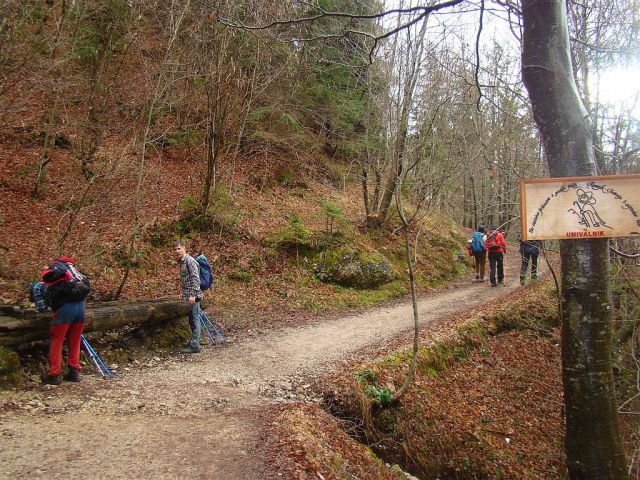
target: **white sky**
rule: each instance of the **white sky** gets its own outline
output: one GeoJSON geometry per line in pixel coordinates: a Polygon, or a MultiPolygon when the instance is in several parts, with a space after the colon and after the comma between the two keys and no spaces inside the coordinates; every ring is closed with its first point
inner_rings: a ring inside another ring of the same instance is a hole
{"type": "MultiPolygon", "coordinates": [[[[599,93],[601,103],[606,103],[618,107],[622,105],[626,108],[632,108],[636,117],[640,118],[640,68],[636,67],[617,67],[599,73],[599,93]]],[[[598,79],[594,78],[592,82],[592,88],[595,92],[598,83],[598,79]]]]}
{"type": "MultiPolygon", "coordinates": [[[[597,95],[600,103],[612,105],[618,110],[622,108],[631,108],[636,118],[640,118],[640,67],[625,67],[621,66],[598,72],[592,72],[590,87],[593,102],[597,95]]],[[[479,16],[479,11],[471,11],[464,13],[455,13],[451,10],[445,13],[433,15],[429,20],[429,24],[433,39],[445,27],[450,45],[459,45],[463,41],[471,49],[475,48],[475,37],[477,32],[479,16]]],[[[513,56],[519,59],[520,45],[509,29],[503,13],[486,11],[484,17],[484,23],[481,42],[488,49],[495,38],[513,56]]],[[[402,2],[405,7],[413,0],[385,0],[386,8],[398,8],[402,2]]],[[[385,24],[388,25],[394,21],[387,17],[385,24]]],[[[640,65],[640,55],[636,60],[636,64],[640,65]]]]}

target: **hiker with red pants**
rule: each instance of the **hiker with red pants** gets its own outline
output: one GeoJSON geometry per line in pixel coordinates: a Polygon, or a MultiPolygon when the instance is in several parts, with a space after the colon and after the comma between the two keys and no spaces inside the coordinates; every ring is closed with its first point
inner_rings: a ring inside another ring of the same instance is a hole
{"type": "Polygon", "coordinates": [[[48,306],[53,310],[53,314],[49,330],[50,342],[48,358],[49,364],[49,371],[40,377],[43,384],[57,385],[61,384],[63,379],[68,381],[77,382],[81,381],[80,372],[81,368],[80,359],[81,336],[84,328],[85,314],[85,299],[90,290],[88,278],[76,269],[74,259],[62,256],[52,263],[43,271],[42,276],[43,281],[33,284],[30,290],[38,311],[45,311],[48,306]],[[63,342],[66,337],[68,345],[68,372],[62,378],[62,354],[63,342]]]}
{"type": "Polygon", "coordinates": [[[506,252],[506,242],[503,234],[499,230],[492,226],[490,229],[490,233],[487,237],[485,244],[488,251],[489,267],[490,271],[489,274],[491,286],[495,287],[499,284],[504,284],[504,256],[506,252]]]}

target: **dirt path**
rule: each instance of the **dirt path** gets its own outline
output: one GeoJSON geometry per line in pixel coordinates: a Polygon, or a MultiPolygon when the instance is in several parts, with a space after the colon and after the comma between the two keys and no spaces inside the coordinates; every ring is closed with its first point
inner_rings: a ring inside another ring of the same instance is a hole
{"type": "MultiPolygon", "coordinates": [[[[268,404],[298,400],[314,401],[312,383],[340,363],[377,345],[412,333],[411,304],[402,304],[312,325],[275,331],[267,335],[233,341],[220,348],[206,348],[200,355],[177,355],[163,359],[157,357],[153,366],[143,369],[121,367],[115,380],[105,382],[88,373],[81,384],[63,383],[61,387],[42,386],[31,392],[5,392],[0,395],[0,460],[3,478],[158,478],[255,479],[282,478],[270,469],[261,449],[260,431],[263,427],[260,413],[268,404]]],[[[430,323],[493,300],[517,288],[515,256],[511,254],[506,287],[490,288],[487,283],[464,282],[451,289],[426,297],[420,301],[420,315],[426,329],[430,323]]]]}

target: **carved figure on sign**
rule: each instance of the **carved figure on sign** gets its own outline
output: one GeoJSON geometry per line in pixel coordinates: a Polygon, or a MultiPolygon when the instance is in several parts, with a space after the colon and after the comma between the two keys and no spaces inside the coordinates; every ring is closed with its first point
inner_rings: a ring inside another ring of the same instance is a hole
{"type": "Polygon", "coordinates": [[[586,227],[605,227],[611,229],[600,216],[594,206],[597,201],[592,192],[587,192],[582,189],[577,189],[576,193],[578,200],[572,203],[578,208],[577,212],[573,207],[567,211],[573,213],[579,217],[579,223],[586,227]]]}

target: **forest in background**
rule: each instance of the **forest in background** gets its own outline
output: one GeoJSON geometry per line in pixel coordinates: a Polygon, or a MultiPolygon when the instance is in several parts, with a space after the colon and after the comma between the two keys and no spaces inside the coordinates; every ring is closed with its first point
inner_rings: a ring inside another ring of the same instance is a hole
{"type": "MultiPolygon", "coordinates": [[[[338,307],[355,306],[405,294],[404,280],[387,283],[380,292],[363,295],[322,283],[314,265],[347,247],[366,255],[384,255],[398,272],[403,272],[395,194],[400,195],[412,225],[422,286],[436,285],[463,273],[455,259],[465,240],[455,225],[504,224],[508,232],[518,232],[518,181],[548,175],[540,140],[520,78],[518,53],[496,40],[477,52],[474,45],[437,36],[427,23],[378,42],[375,50],[359,31],[380,35],[388,26],[367,18],[327,17],[313,23],[287,22],[256,30],[239,26],[266,25],[277,19],[306,17],[318,11],[304,2],[64,1],[8,2],[0,7],[0,194],[2,296],[13,301],[24,297],[24,288],[53,254],[72,252],[94,277],[98,299],[137,298],[173,293],[176,267],[167,261],[167,249],[174,238],[188,237],[199,250],[216,252],[220,285],[234,291],[241,284],[247,302],[256,297],[268,304],[320,311],[334,300],[338,307]]],[[[637,51],[637,6],[634,2],[568,2],[574,70],[581,96],[592,119],[599,174],[638,173],[640,150],[635,105],[617,107],[603,104],[591,78],[614,65],[625,65],[637,51]]],[[[620,258],[615,270],[620,318],[637,318],[637,281],[630,265],[620,258]]],[[[321,9],[367,15],[379,7],[377,2],[319,2],[321,9]]],[[[619,248],[637,251],[637,244],[622,241],[619,248]]]]}
{"type": "MultiPolygon", "coordinates": [[[[519,180],[546,175],[541,144],[520,79],[518,53],[499,39],[486,40],[479,51],[460,34],[443,36],[440,23],[407,30],[372,45],[367,35],[379,35],[388,24],[356,16],[370,14],[379,6],[376,2],[323,2],[318,8],[353,13],[353,18],[327,17],[313,23],[284,22],[267,29],[240,28],[236,25],[267,25],[275,19],[303,18],[314,13],[312,5],[282,2],[138,1],[111,0],[97,2],[79,1],[9,2],[2,7],[0,113],[4,151],[3,188],[30,192],[33,215],[55,204],[46,246],[32,245],[41,263],[53,252],[78,249],[78,237],[91,244],[91,255],[114,258],[124,269],[112,275],[122,277],[111,294],[117,296],[126,287],[129,271],[144,255],[143,241],[164,218],[180,215],[196,226],[219,222],[221,231],[242,222],[243,212],[231,204],[247,192],[304,187],[309,176],[342,189],[352,188],[367,227],[393,226],[395,184],[400,182],[414,218],[434,210],[467,227],[495,224],[517,233],[519,180]],[[168,165],[173,185],[158,173],[168,165]],[[118,216],[117,229],[100,220],[118,216]]],[[[615,3],[569,4],[575,74],[594,124],[598,165],[601,174],[633,173],[638,169],[638,124],[631,105],[613,106],[602,104],[590,78],[630,56],[637,39],[636,10],[615,3]]],[[[13,207],[8,200],[3,203],[3,226],[26,228],[18,217],[26,206],[13,207]]],[[[326,199],[324,213],[334,221],[341,215],[326,199]]],[[[20,265],[22,256],[8,250],[8,261],[20,265]]],[[[20,277],[32,274],[19,265],[20,277]]]]}

